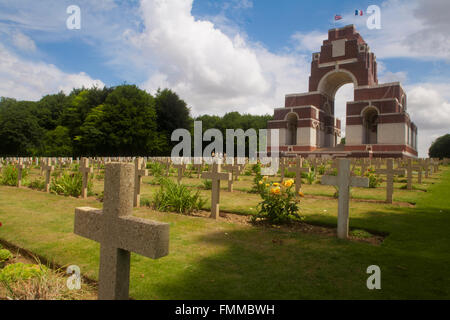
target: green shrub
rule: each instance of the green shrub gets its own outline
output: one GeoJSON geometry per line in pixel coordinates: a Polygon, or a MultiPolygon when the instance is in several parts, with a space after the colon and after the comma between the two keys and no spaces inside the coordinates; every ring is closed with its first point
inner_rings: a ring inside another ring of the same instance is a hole
{"type": "Polygon", "coordinates": [[[355,229],[357,230],[352,230],[350,233],[350,235],[358,238],[369,238],[373,236],[368,232],[364,230],[355,229]]]}
{"type": "MultiPolygon", "coordinates": [[[[52,180],[50,186],[50,191],[57,194],[68,196],[72,196],[77,197],[81,195],[82,185],[82,172],[72,173],[63,172],[61,176],[52,180]]],[[[93,195],[92,190],[93,185],[92,180],[88,180],[88,195],[93,195]]]]}
{"type": "Polygon", "coordinates": [[[176,183],[171,180],[167,179],[160,179],[160,183],[161,187],[155,195],[153,199],[152,204],[154,208],[160,211],[171,211],[185,214],[190,213],[194,211],[199,210],[205,205],[206,202],[207,201],[200,197],[199,191],[193,194],[185,185],[176,183]]]}
{"type": "Polygon", "coordinates": [[[382,178],[379,177],[379,175],[375,174],[375,170],[373,168],[369,168],[365,174],[364,175],[369,178],[369,188],[374,188],[378,187],[381,183],[382,182],[382,178]]]}
{"type": "Polygon", "coordinates": [[[11,259],[13,258],[13,256],[9,250],[5,249],[0,249],[0,263],[11,259]]]}
{"type": "Polygon", "coordinates": [[[265,186],[265,182],[267,178],[268,177],[264,177],[260,174],[256,174],[254,178],[253,177],[253,182],[252,187],[250,191],[252,193],[259,193],[259,194],[264,190],[265,186]]]}
{"type": "Polygon", "coordinates": [[[162,176],[164,171],[164,168],[162,164],[158,162],[149,162],[151,163],[147,163],[146,168],[149,169],[149,174],[156,177],[162,176]]]}
{"type": "Polygon", "coordinates": [[[47,273],[49,269],[43,265],[28,264],[18,263],[8,265],[0,271],[0,281],[8,283],[20,280],[25,280],[33,278],[37,278],[41,277],[47,273]]]}
{"type": "Polygon", "coordinates": [[[325,171],[325,165],[320,165],[317,167],[317,171],[320,175],[324,175],[325,171]]]}
{"type": "Polygon", "coordinates": [[[204,179],[206,180],[203,180],[203,186],[205,190],[211,190],[212,188],[212,181],[208,179],[204,179]]]}
{"type": "Polygon", "coordinates": [[[72,163],[71,170],[73,172],[79,172],[79,164],[75,163],[73,165],[72,163]]]}
{"type": "Polygon", "coordinates": [[[294,178],[296,176],[295,172],[292,172],[288,171],[287,167],[285,170],[284,177],[287,178],[294,178]]]}
{"type": "Polygon", "coordinates": [[[28,188],[29,187],[33,189],[40,190],[44,190],[45,188],[45,181],[44,179],[38,178],[39,179],[35,179],[28,184],[28,188]]]}
{"type": "Polygon", "coordinates": [[[150,207],[151,205],[151,200],[147,198],[143,197],[141,197],[140,200],[140,204],[141,208],[143,206],[150,207]]]}
{"type": "Polygon", "coordinates": [[[292,221],[300,221],[304,219],[298,213],[299,210],[298,205],[299,201],[295,194],[294,180],[290,179],[282,183],[272,183],[268,184],[262,183],[264,190],[260,193],[262,200],[258,205],[258,213],[252,216],[252,220],[262,219],[270,223],[277,224],[288,223],[292,221]]]}
{"type": "Polygon", "coordinates": [[[261,174],[261,165],[259,162],[255,164],[251,167],[253,168],[251,169],[254,174],[259,175],[261,174]]]}
{"type": "MultiPolygon", "coordinates": [[[[0,184],[11,186],[16,186],[18,182],[18,172],[15,166],[13,165],[6,165],[2,170],[2,175],[0,179],[0,184]]],[[[22,179],[24,185],[25,181],[28,175],[28,170],[23,168],[22,173],[22,179]]]]}
{"type": "Polygon", "coordinates": [[[306,178],[306,180],[309,184],[313,184],[316,179],[316,171],[314,170],[309,171],[311,172],[305,173],[306,175],[305,180],[306,178]]]}

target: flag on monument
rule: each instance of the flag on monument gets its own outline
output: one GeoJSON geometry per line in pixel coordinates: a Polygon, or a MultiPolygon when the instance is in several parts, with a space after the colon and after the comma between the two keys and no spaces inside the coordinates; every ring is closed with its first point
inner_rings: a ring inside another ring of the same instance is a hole
{"type": "Polygon", "coordinates": [[[363,16],[363,10],[355,10],[355,16],[359,16],[357,15],[362,16],[363,16]]]}
{"type": "Polygon", "coordinates": [[[334,18],[334,20],[337,20],[335,21],[340,20],[342,19],[342,16],[337,14],[336,14],[334,18]]]}

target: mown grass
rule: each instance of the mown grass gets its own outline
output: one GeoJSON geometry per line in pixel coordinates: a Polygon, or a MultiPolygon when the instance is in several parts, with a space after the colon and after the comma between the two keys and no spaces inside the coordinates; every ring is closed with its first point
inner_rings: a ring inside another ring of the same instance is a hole
{"type": "MultiPolygon", "coordinates": [[[[153,260],[132,254],[130,295],[137,299],[382,299],[450,299],[450,203],[447,198],[450,185],[450,172],[448,168],[440,175],[441,181],[430,185],[426,192],[404,190],[417,204],[415,208],[373,203],[351,202],[350,225],[352,229],[360,229],[389,234],[381,246],[345,241],[326,236],[259,228],[168,213],[161,213],[145,208],[135,209],[134,214],[141,217],[170,223],[170,255],[159,260],[153,260]],[[368,290],[366,286],[366,268],[373,263],[381,267],[382,290],[368,290]],[[274,239],[283,239],[281,246],[274,239]]],[[[98,270],[99,247],[97,243],[72,234],[74,208],[82,206],[102,207],[100,203],[91,198],[85,200],[48,194],[29,189],[0,186],[0,237],[63,265],[75,264],[80,266],[84,275],[96,279],[98,270]]],[[[300,204],[308,222],[332,225],[336,223],[337,201],[332,199],[305,199],[300,204]]],[[[251,207],[256,195],[241,193],[228,194],[225,190],[221,195],[221,208],[228,207],[237,210],[241,207],[251,207]]],[[[159,188],[145,184],[143,196],[149,197],[159,188]]]]}

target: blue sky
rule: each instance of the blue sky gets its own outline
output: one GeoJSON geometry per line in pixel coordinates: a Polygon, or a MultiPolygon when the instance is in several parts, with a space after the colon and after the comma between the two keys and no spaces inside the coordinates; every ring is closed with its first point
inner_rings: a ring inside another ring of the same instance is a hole
{"type": "MultiPolygon", "coordinates": [[[[330,28],[354,24],[376,55],[379,66],[379,82],[401,81],[408,94],[409,112],[419,128],[419,147],[422,157],[433,139],[447,132],[450,122],[450,52],[449,23],[450,2],[445,0],[328,1],[268,0],[136,0],[130,1],[90,0],[0,0],[0,95],[20,99],[37,100],[43,95],[82,86],[112,86],[124,83],[133,83],[152,93],[159,87],[173,88],[190,106],[194,115],[206,113],[219,115],[233,110],[258,114],[271,113],[274,107],[282,107],[285,94],[306,91],[312,52],[318,51],[330,28]],[[366,25],[367,15],[355,18],[354,9],[366,11],[368,5],[378,5],[381,9],[381,30],[369,30],[366,25]],[[66,28],[67,8],[71,5],[78,5],[81,11],[81,30],[70,30],[66,28]],[[334,22],[334,14],[342,14],[343,20],[334,22]]],[[[352,99],[352,85],[346,85],[337,92],[336,100],[338,117],[345,118],[345,102],[352,99]]]]}

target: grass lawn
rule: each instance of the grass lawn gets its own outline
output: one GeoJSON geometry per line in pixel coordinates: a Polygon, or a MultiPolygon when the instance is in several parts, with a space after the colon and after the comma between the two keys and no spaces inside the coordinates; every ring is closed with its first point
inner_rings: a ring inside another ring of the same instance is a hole
{"type": "MultiPolygon", "coordinates": [[[[380,246],[341,240],[323,235],[281,231],[168,213],[161,213],[145,208],[135,209],[136,216],[170,223],[170,255],[159,260],[153,260],[132,254],[130,295],[136,299],[392,299],[450,299],[450,202],[448,198],[450,183],[450,168],[442,167],[443,171],[427,180],[426,192],[395,189],[394,200],[417,203],[415,207],[389,205],[380,203],[351,202],[350,227],[390,234],[380,246]],[[381,290],[368,290],[366,268],[374,264],[381,267],[381,290]]],[[[0,238],[32,251],[61,265],[75,264],[81,267],[82,274],[96,280],[98,270],[99,244],[72,234],[75,207],[88,206],[101,207],[101,203],[92,198],[84,200],[54,195],[28,189],[0,186],[0,238]]],[[[302,212],[309,223],[336,225],[337,201],[331,198],[334,188],[316,185],[304,185],[305,194],[328,195],[326,199],[306,198],[301,203],[302,212]]],[[[251,214],[258,201],[258,196],[243,192],[229,193],[221,192],[221,209],[251,214]]],[[[354,196],[383,200],[386,190],[379,188],[374,190],[354,189],[354,196]]],[[[142,197],[150,197],[159,187],[143,183],[142,197]]],[[[245,177],[234,188],[249,188],[252,177],[245,177]]],[[[200,185],[202,180],[188,178],[185,183],[200,185]]],[[[94,189],[102,188],[102,181],[95,181],[94,189]]],[[[201,191],[207,196],[210,191],[201,191]]]]}

